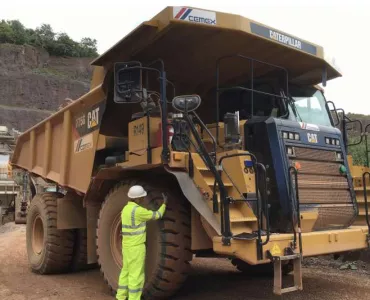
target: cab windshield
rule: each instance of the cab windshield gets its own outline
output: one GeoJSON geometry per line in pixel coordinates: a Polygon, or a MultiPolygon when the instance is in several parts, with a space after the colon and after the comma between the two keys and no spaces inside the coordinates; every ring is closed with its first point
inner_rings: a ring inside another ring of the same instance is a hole
{"type": "Polygon", "coordinates": [[[321,91],[310,87],[302,87],[290,86],[290,92],[292,99],[289,104],[290,118],[294,116],[297,121],[319,125],[328,126],[332,126],[330,118],[328,112],[326,108],[326,102],[324,97],[321,91]]]}
{"type": "Polygon", "coordinates": [[[290,99],[282,99],[276,91],[279,90],[271,84],[265,83],[255,84],[255,92],[252,100],[251,92],[247,92],[238,90],[233,90],[227,91],[221,94],[219,104],[219,120],[222,121],[225,114],[229,112],[233,113],[239,110],[239,116],[241,120],[247,120],[255,116],[259,116],[281,118],[287,118],[291,120],[318,125],[328,126],[332,126],[331,120],[327,111],[325,99],[321,91],[309,86],[301,86],[289,85],[289,91],[290,99]]]}

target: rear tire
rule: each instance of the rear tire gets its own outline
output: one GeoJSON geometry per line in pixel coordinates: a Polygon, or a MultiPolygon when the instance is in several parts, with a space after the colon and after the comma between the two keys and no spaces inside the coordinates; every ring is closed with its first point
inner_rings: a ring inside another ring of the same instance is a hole
{"type": "Polygon", "coordinates": [[[125,182],[117,185],[107,196],[102,206],[99,217],[97,231],[97,246],[98,260],[105,279],[109,286],[115,291],[118,286],[118,279],[122,264],[121,231],[121,220],[120,215],[123,208],[128,201],[127,193],[129,188],[135,184],[142,185],[148,193],[145,207],[154,210],[159,208],[162,191],[168,193],[168,204],[164,219],[147,223],[147,232],[146,281],[143,296],[148,299],[167,298],[174,294],[182,285],[187,277],[190,267],[189,261],[192,259],[191,247],[190,216],[189,210],[182,196],[177,193],[158,186],[153,183],[141,181],[138,182],[125,182]]]}
{"type": "Polygon", "coordinates": [[[71,265],[71,271],[81,271],[91,269],[97,267],[97,264],[88,264],[87,243],[87,229],[76,229],[75,234],[75,238],[73,255],[71,265]]]}
{"type": "Polygon", "coordinates": [[[22,216],[21,209],[21,204],[22,196],[18,195],[15,199],[15,224],[26,224],[27,217],[26,216],[22,216]]]}
{"type": "Polygon", "coordinates": [[[18,212],[15,216],[15,224],[26,224],[26,222],[27,218],[22,216],[19,216],[18,212]]]}
{"type": "Polygon", "coordinates": [[[42,194],[37,194],[33,199],[29,208],[27,216],[26,237],[26,241],[28,258],[32,271],[41,274],[63,273],[69,270],[72,260],[74,240],[74,230],[57,230],[57,199],[60,194],[56,193],[44,193],[42,194]]]}

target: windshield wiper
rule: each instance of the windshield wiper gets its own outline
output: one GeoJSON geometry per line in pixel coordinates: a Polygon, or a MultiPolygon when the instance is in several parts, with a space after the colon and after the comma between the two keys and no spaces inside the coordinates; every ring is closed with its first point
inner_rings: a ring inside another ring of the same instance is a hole
{"type": "Polygon", "coordinates": [[[296,107],[294,99],[290,96],[289,95],[289,100],[288,98],[289,103],[291,106],[296,117],[300,119],[301,122],[303,122],[303,120],[298,111],[296,107]]]}

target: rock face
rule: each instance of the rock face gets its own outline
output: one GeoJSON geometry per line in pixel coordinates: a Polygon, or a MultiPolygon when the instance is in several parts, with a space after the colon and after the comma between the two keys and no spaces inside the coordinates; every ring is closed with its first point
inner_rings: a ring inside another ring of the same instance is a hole
{"type": "Polygon", "coordinates": [[[85,93],[89,90],[89,83],[92,72],[90,64],[92,58],[74,58],[54,57],[49,55],[46,51],[29,46],[22,46],[6,44],[0,44],[0,125],[4,125],[22,131],[24,131],[41,121],[55,111],[64,100],[66,98],[76,99],[85,93]]]}

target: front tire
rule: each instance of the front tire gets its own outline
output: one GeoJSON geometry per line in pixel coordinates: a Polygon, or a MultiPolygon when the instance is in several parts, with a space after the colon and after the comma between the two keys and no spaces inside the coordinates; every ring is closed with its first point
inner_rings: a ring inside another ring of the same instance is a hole
{"type": "Polygon", "coordinates": [[[44,193],[42,194],[37,194],[33,199],[27,214],[26,241],[28,258],[32,271],[41,274],[63,273],[68,271],[72,260],[74,241],[74,234],[73,230],[57,230],[57,199],[60,194],[56,193],[44,193]]]}
{"type": "Polygon", "coordinates": [[[174,294],[182,285],[186,278],[190,267],[189,261],[192,259],[190,229],[190,213],[183,198],[177,193],[140,180],[139,182],[127,182],[119,184],[108,194],[102,206],[99,217],[97,231],[97,246],[98,260],[105,279],[109,286],[115,291],[118,286],[118,278],[122,265],[121,212],[124,206],[128,201],[127,193],[130,187],[135,184],[142,185],[148,193],[146,200],[147,203],[146,208],[156,210],[159,206],[158,200],[160,200],[162,191],[168,193],[168,203],[165,215],[162,220],[147,222],[147,241],[146,245],[147,249],[146,264],[146,281],[143,294],[145,298],[151,299],[162,298],[167,298],[174,294]]]}

